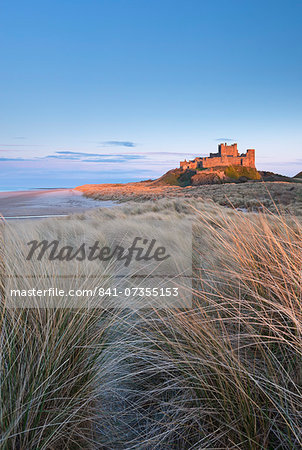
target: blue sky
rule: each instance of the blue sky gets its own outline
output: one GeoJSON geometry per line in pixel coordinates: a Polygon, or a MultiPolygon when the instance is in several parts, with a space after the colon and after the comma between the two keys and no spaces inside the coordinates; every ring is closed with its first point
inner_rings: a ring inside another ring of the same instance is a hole
{"type": "Polygon", "coordinates": [[[214,152],[220,141],[236,141],[241,151],[255,147],[258,168],[292,175],[302,170],[301,134],[302,104],[302,33],[301,28],[302,4],[300,0],[277,1],[265,0],[84,0],[0,0],[0,100],[1,104],[0,137],[0,186],[73,186],[84,183],[113,182],[153,178],[178,165],[180,159],[214,152]]]}

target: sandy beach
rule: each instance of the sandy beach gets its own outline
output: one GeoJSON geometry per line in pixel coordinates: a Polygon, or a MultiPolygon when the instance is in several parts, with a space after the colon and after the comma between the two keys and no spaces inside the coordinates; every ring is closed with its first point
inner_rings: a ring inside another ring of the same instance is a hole
{"type": "Polygon", "coordinates": [[[24,191],[6,192],[0,192],[0,215],[6,219],[17,218],[26,218],[68,215],[72,213],[79,213],[92,208],[113,206],[115,202],[96,200],[85,197],[81,192],[70,189],[51,189],[47,190],[24,191]]]}

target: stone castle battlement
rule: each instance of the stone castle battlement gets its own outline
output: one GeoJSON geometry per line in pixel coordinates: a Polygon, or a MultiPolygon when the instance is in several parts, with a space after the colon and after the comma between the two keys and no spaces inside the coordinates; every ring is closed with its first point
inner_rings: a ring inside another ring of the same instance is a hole
{"type": "Polygon", "coordinates": [[[238,166],[243,166],[253,168],[255,168],[255,149],[248,149],[246,153],[239,154],[237,147],[237,143],[231,145],[223,144],[223,143],[218,145],[218,153],[210,153],[210,157],[198,157],[193,160],[189,161],[181,161],[180,166],[183,170],[188,169],[203,169],[224,166],[229,166],[233,165],[238,166]]]}

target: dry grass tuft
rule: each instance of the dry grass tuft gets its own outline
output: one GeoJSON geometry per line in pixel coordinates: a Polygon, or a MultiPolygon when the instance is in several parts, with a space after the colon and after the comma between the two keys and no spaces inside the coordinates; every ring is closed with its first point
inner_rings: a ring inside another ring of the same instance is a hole
{"type": "MultiPolygon", "coordinates": [[[[0,412],[0,449],[78,449],[95,447],[94,434],[96,421],[101,417],[102,411],[96,400],[101,381],[100,375],[107,338],[107,332],[111,319],[110,313],[105,314],[103,310],[90,310],[86,308],[80,308],[78,302],[75,308],[13,308],[7,305],[4,282],[11,268],[7,263],[3,265],[3,254],[2,259],[0,283],[1,298],[0,307],[0,336],[1,340],[0,359],[0,393],[1,397],[0,412]]],[[[50,273],[46,273],[52,286],[56,286],[56,279],[50,273]]],[[[24,288],[28,290],[28,284],[24,278],[24,288]]],[[[45,302],[53,300],[50,295],[45,302]]]]}
{"type": "Polygon", "coordinates": [[[138,370],[144,390],[141,399],[141,406],[147,397],[152,407],[148,410],[150,426],[144,437],[150,448],[166,448],[172,441],[175,448],[189,448],[292,449],[301,447],[302,415],[302,332],[301,280],[302,254],[301,249],[302,227],[300,222],[270,215],[244,216],[238,213],[235,217],[214,217],[210,214],[198,213],[199,221],[195,229],[195,308],[191,310],[154,311],[154,315],[148,318],[141,317],[142,323],[137,332],[139,337],[134,345],[139,356],[138,370]],[[145,347],[140,344],[141,337],[145,337],[145,347]]]}

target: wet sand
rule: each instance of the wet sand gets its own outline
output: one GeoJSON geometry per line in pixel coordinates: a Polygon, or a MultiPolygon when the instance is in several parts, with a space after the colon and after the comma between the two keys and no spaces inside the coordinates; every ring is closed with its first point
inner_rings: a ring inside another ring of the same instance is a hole
{"type": "Polygon", "coordinates": [[[92,208],[105,207],[110,207],[114,205],[114,202],[110,201],[95,200],[84,196],[81,192],[70,189],[51,189],[47,190],[24,191],[6,192],[0,192],[0,215],[7,219],[20,218],[27,218],[57,216],[63,216],[75,213],[80,213],[92,208]]]}

